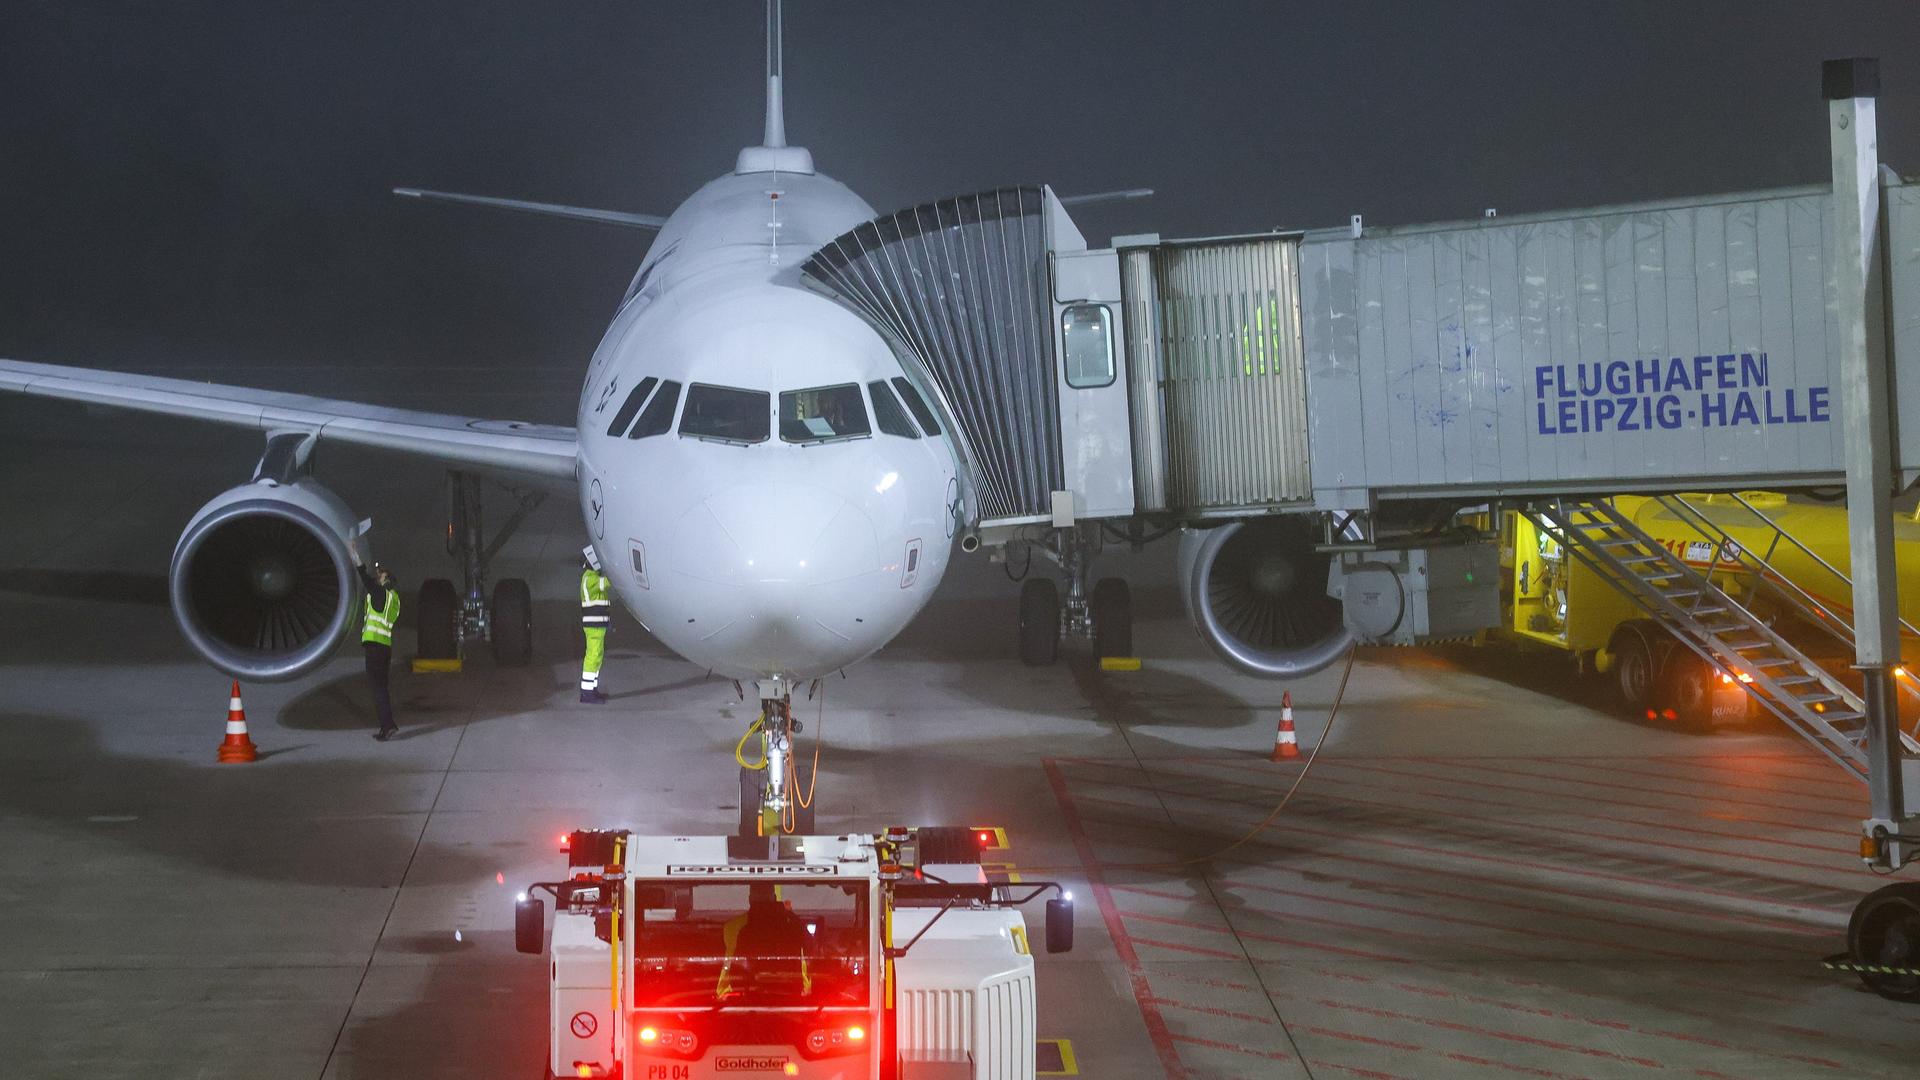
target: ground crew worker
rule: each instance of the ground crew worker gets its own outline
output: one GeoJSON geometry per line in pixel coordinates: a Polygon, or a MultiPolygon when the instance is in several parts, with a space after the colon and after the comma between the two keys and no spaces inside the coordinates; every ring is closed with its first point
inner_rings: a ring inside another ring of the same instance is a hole
{"type": "Polygon", "coordinates": [[[581,703],[602,704],[609,700],[600,689],[600,673],[604,660],[606,631],[610,623],[611,607],[608,597],[608,580],[602,572],[594,547],[590,544],[583,548],[580,590],[581,616],[585,641],[585,648],[580,685],[581,703]]]}
{"type": "Polygon", "coordinates": [[[765,991],[810,994],[812,982],[807,958],[810,942],[806,924],[780,897],[774,884],[754,883],[749,886],[749,910],[723,924],[725,959],[716,987],[716,998],[724,1000],[731,995],[744,992],[741,982],[765,991]],[[733,965],[742,959],[746,980],[734,978],[733,965]]]}
{"type": "Polygon", "coordinates": [[[372,694],[379,726],[374,738],[382,742],[389,741],[398,730],[393,718],[389,688],[389,678],[393,631],[400,614],[399,592],[392,572],[376,561],[370,574],[355,554],[355,564],[366,590],[362,642],[368,681],[372,694]]]}

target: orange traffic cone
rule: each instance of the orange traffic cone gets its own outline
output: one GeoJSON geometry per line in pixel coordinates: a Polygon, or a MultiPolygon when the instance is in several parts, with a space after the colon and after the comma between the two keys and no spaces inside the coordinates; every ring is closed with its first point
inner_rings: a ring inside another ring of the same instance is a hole
{"type": "Polygon", "coordinates": [[[218,749],[218,762],[250,762],[257,760],[257,748],[249,738],[239,685],[236,679],[232,685],[225,739],[218,749]]]}
{"type": "Polygon", "coordinates": [[[1297,760],[1300,756],[1293,720],[1290,691],[1283,692],[1282,706],[1275,743],[1270,760],[1277,762],[1297,760]]]}

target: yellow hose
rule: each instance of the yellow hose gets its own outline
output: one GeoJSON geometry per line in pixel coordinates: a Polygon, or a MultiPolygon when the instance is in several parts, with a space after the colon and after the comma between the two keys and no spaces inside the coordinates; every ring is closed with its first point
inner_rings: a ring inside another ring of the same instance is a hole
{"type": "Polygon", "coordinates": [[[744,748],[748,740],[764,728],[765,715],[763,711],[748,728],[736,745],[734,752],[735,760],[741,767],[754,770],[764,770],[768,764],[764,749],[760,761],[754,762],[747,761],[744,756],[744,748]]]}

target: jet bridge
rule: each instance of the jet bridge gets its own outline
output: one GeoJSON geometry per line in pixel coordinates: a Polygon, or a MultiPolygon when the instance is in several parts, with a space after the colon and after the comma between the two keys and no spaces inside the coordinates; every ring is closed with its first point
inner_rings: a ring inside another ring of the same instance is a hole
{"type": "Polygon", "coordinates": [[[1050,581],[1027,580],[1022,596],[1022,657],[1046,663],[1062,635],[1087,633],[1106,656],[1128,614],[1124,583],[1085,580],[1102,542],[1181,530],[1183,591],[1198,630],[1227,661],[1275,677],[1309,672],[1337,658],[1349,641],[1415,643],[1474,633],[1498,620],[1492,546],[1456,525],[1460,508],[1497,502],[1532,514],[1665,626],[1873,790],[1867,861],[1898,867],[1920,842],[1901,795],[1920,743],[1900,733],[1879,679],[1898,658],[1898,633],[1870,610],[1891,607],[1891,561],[1886,536],[1855,542],[1856,634],[1868,686],[1858,691],[1822,671],[1701,576],[1620,524],[1605,495],[1848,486],[1857,536],[1868,534],[1889,490],[1920,481],[1920,211],[1920,190],[1873,159],[1871,65],[1835,61],[1827,69],[1833,184],[1424,225],[1377,226],[1355,216],[1341,227],[1179,240],[1137,234],[1093,249],[1049,188],[1016,187],[947,199],[876,218],[826,245],[804,265],[804,280],[850,305],[890,339],[906,367],[945,416],[964,477],[962,549],[1039,552],[1062,569],[1070,592],[1060,603],[1050,581]]]}

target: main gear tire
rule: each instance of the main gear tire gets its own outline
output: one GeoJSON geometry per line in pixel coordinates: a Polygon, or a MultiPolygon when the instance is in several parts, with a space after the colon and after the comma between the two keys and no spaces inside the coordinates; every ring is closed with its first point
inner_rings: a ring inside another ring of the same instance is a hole
{"type": "MultiPolygon", "coordinates": [[[[1847,936],[1849,958],[1857,965],[1911,971],[1920,970],[1920,882],[1900,882],[1877,889],[1862,900],[1850,919],[1847,936]]],[[[1920,1003],[1920,975],[1867,971],[1857,973],[1866,986],[1881,997],[1905,1003],[1920,1003]]]]}
{"type": "Polygon", "coordinates": [[[1057,586],[1050,578],[1030,578],[1022,585],[1019,615],[1019,651],[1022,662],[1029,666],[1047,666],[1055,662],[1058,656],[1060,633],[1060,610],[1057,586]]]}

